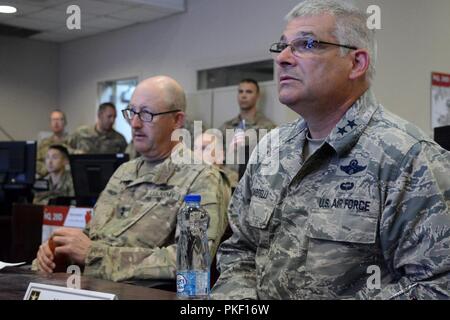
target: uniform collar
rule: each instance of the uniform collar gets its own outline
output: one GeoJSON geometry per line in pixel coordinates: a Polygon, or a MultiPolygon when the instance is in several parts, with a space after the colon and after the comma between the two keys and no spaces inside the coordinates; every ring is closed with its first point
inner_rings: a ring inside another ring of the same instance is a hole
{"type": "MultiPolygon", "coordinates": [[[[372,92],[369,90],[356,101],[349,109],[326,139],[324,144],[321,148],[326,144],[335,150],[338,156],[342,156],[355,145],[364,130],[375,112],[379,107],[372,92]]],[[[286,149],[289,156],[280,158],[280,163],[286,170],[292,179],[299,170],[303,162],[303,149],[308,131],[307,123],[302,118],[291,124],[292,128],[284,138],[280,136],[279,147],[286,149]]]]}
{"type": "MultiPolygon", "coordinates": [[[[249,125],[255,125],[259,123],[263,118],[263,114],[258,110],[255,115],[255,117],[252,122],[251,120],[246,120],[246,124],[249,125]]],[[[234,126],[238,126],[240,123],[242,119],[240,115],[239,113],[239,115],[231,120],[231,124],[234,126]]]]}
{"type": "Polygon", "coordinates": [[[111,130],[103,132],[98,131],[95,123],[94,125],[95,126],[91,127],[91,129],[94,134],[98,136],[109,136],[115,132],[116,131],[112,128],[111,130]]]}
{"type": "Polygon", "coordinates": [[[380,106],[376,101],[375,97],[371,90],[369,89],[361,96],[358,99],[347,111],[335,127],[325,141],[336,151],[339,157],[345,154],[356,144],[364,130],[365,130],[374,114],[380,106]]]}
{"type": "Polygon", "coordinates": [[[191,160],[191,151],[182,143],[178,143],[172,150],[171,155],[161,161],[155,162],[151,162],[142,157],[138,158],[136,163],[135,170],[127,172],[122,176],[121,180],[131,182],[128,186],[132,186],[144,182],[158,184],[166,184],[178,168],[178,164],[174,163],[172,159],[178,154],[179,156],[186,154],[191,160]]]}

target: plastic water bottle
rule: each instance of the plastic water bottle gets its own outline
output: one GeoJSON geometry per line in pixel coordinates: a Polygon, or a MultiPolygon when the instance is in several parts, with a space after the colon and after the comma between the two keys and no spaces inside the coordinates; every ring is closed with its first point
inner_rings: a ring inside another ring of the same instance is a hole
{"type": "Polygon", "coordinates": [[[184,202],[185,202],[178,215],[179,238],[177,245],[177,276],[176,280],[177,284],[177,296],[182,299],[208,299],[210,291],[210,256],[208,244],[207,230],[209,223],[209,216],[205,209],[201,207],[200,203],[201,199],[200,195],[189,194],[185,196],[184,202]]]}

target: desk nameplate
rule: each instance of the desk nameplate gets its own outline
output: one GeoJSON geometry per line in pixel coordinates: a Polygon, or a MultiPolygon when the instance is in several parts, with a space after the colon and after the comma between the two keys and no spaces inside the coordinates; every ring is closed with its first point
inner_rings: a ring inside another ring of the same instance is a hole
{"type": "Polygon", "coordinates": [[[60,286],[50,285],[43,284],[30,282],[28,288],[24,297],[24,300],[114,300],[118,297],[114,294],[86,290],[69,288],[60,286]]]}

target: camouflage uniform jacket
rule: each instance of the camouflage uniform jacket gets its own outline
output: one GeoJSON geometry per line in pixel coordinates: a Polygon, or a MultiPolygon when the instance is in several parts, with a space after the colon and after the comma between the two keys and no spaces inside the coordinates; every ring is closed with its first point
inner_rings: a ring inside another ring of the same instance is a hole
{"type": "MultiPolygon", "coordinates": [[[[169,157],[160,163],[152,164],[141,157],[120,166],[110,180],[95,206],[93,219],[85,231],[93,242],[85,260],[85,274],[116,281],[144,279],[175,279],[176,265],[176,231],[177,213],[182,205],[185,195],[189,193],[201,194],[202,198],[201,203],[211,216],[208,234],[212,256],[214,255],[227,225],[226,209],[231,195],[231,191],[228,182],[215,167],[203,165],[177,164],[169,157]]],[[[172,152],[191,152],[183,144],[179,144],[172,152]]]]}
{"type": "Polygon", "coordinates": [[[45,164],[45,159],[47,155],[47,152],[50,146],[56,144],[65,146],[67,149],[68,145],[69,136],[66,132],[63,137],[62,141],[55,139],[57,138],[53,135],[51,136],[41,140],[38,144],[37,156],[36,169],[36,173],[37,173],[39,177],[43,177],[47,175],[47,170],[45,164]]]}
{"type": "MultiPolygon", "coordinates": [[[[214,298],[249,299],[433,299],[449,297],[450,247],[450,153],[441,148],[413,125],[392,114],[376,103],[369,90],[351,107],[323,143],[306,161],[301,157],[307,131],[306,123],[300,120],[279,129],[279,143],[275,143],[269,154],[249,166],[233,196],[228,213],[233,236],[220,246],[218,256],[221,275],[214,289],[214,298]],[[278,173],[272,175],[265,175],[268,164],[275,155],[279,155],[278,173]],[[379,268],[380,289],[377,289],[376,272],[372,268],[379,268]]],[[[266,137],[275,135],[274,130],[266,137]]]]}
{"type": "Polygon", "coordinates": [[[123,153],[127,147],[127,143],[124,137],[119,133],[113,129],[109,132],[101,133],[97,131],[94,124],[94,126],[83,126],[77,129],[75,133],[70,137],[69,146],[73,149],[75,153],[97,153],[101,154],[114,153],[123,153]]]}
{"type": "Polygon", "coordinates": [[[33,204],[47,205],[50,199],[53,199],[59,197],[74,197],[74,190],[73,183],[70,171],[65,170],[63,173],[57,185],[53,184],[52,180],[49,174],[43,178],[49,182],[49,191],[36,192],[33,199],[33,204]]]}
{"type": "MultiPolygon", "coordinates": [[[[276,126],[271,120],[266,117],[259,111],[257,111],[254,121],[246,121],[246,129],[265,129],[270,130],[276,127],[276,126]]],[[[235,129],[239,128],[239,127],[241,120],[240,114],[234,118],[230,120],[225,122],[220,128],[224,137],[226,137],[226,129],[235,129]]]]}

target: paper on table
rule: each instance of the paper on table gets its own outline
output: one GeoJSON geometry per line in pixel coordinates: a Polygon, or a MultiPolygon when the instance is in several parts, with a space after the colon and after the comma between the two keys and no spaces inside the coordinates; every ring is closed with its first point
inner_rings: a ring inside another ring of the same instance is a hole
{"type": "Polygon", "coordinates": [[[0,261],[0,270],[6,267],[7,267],[19,266],[24,264],[27,262],[13,263],[8,263],[0,261]]]}

